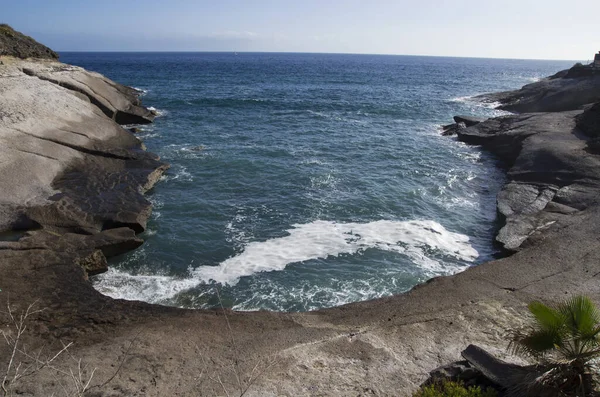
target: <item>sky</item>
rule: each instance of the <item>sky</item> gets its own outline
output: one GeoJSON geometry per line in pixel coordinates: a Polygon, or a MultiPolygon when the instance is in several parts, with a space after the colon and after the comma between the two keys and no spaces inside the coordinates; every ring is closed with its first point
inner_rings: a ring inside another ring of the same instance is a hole
{"type": "Polygon", "coordinates": [[[502,0],[297,0],[293,1],[283,0],[102,0],[0,0],[0,23],[6,23],[57,51],[217,51],[357,53],[534,59],[560,59],[585,61],[593,59],[593,54],[600,50],[600,1],[596,0],[502,0]]]}

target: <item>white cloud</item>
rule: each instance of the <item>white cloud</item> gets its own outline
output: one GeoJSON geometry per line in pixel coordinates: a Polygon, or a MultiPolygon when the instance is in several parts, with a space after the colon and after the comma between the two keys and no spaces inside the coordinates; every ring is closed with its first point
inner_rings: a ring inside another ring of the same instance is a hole
{"type": "Polygon", "coordinates": [[[253,40],[259,38],[259,34],[254,32],[248,31],[241,31],[227,30],[229,31],[214,32],[207,37],[218,39],[242,39],[253,40]]]}

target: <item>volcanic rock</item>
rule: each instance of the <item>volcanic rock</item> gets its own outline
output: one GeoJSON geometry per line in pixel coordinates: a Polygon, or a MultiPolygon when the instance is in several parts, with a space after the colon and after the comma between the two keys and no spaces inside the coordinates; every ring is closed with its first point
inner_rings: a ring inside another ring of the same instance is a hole
{"type": "Polygon", "coordinates": [[[490,103],[499,102],[499,109],[520,113],[543,112],[557,112],[581,109],[583,105],[600,101],[600,72],[591,70],[591,72],[577,73],[566,70],[555,75],[527,85],[518,90],[481,95],[477,97],[481,101],[490,103]]]}
{"type": "Polygon", "coordinates": [[[453,117],[453,118],[456,123],[464,123],[465,126],[468,127],[479,124],[480,122],[485,121],[485,118],[481,118],[477,117],[460,115],[457,115],[453,117]]]}

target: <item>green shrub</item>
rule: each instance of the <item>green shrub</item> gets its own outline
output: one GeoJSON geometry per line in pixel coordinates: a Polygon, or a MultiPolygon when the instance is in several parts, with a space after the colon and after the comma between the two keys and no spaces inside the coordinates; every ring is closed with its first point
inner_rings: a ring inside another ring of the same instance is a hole
{"type": "Polygon", "coordinates": [[[412,396],[415,397],[497,397],[497,393],[494,389],[489,388],[484,391],[478,386],[465,387],[463,384],[457,382],[447,381],[442,382],[423,387],[412,396]]]}

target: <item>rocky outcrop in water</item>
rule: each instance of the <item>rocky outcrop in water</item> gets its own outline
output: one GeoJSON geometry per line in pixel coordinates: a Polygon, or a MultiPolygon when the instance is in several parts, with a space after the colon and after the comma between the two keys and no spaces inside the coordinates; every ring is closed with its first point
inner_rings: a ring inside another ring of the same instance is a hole
{"type": "Polygon", "coordinates": [[[457,135],[459,140],[472,144],[481,145],[498,156],[503,162],[508,171],[508,181],[497,197],[498,211],[505,223],[495,239],[506,249],[512,251],[519,249],[526,241],[530,241],[543,234],[546,229],[560,227],[562,221],[572,214],[598,204],[600,191],[600,161],[595,154],[600,153],[600,103],[590,103],[600,100],[600,74],[593,68],[585,66],[576,66],[514,91],[504,92],[479,96],[480,101],[501,102],[500,109],[526,113],[489,119],[484,121],[463,116],[454,116],[455,123],[443,127],[443,135],[457,135]]]}
{"type": "Polygon", "coordinates": [[[592,68],[577,66],[525,86],[518,90],[481,95],[476,98],[484,102],[500,103],[499,109],[520,113],[543,112],[557,112],[581,109],[583,105],[600,101],[600,70],[592,68]]]}
{"type": "Polygon", "coordinates": [[[576,117],[581,115],[582,111],[514,115],[491,119],[474,126],[458,131],[459,139],[468,143],[481,145],[499,156],[508,168],[508,182],[498,195],[498,210],[506,219],[506,224],[497,235],[497,239],[506,249],[513,250],[518,248],[528,239],[533,238],[546,228],[560,226],[563,219],[571,214],[597,204],[600,196],[600,158],[585,151],[588,139],[576,127],[576,117]]]}

